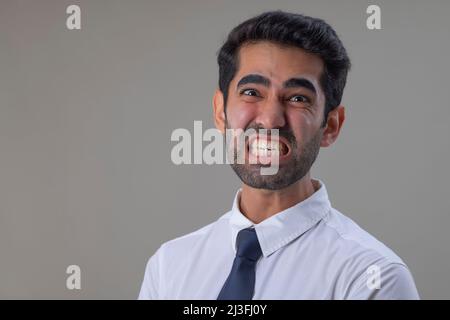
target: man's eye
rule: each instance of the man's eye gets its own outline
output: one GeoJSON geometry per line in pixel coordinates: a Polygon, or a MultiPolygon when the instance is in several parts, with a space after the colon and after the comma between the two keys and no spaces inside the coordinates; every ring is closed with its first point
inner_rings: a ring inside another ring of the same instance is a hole
{"type": "Polygon", "coordinates": [[[258,97],[259,95],[257,91],[253,89],[245,89],[241,91],[241,94],[249,96],[253,96],[258,97]]]}
{"type": "Polygon", "coordinates": [[[288,100],[292,102],[304,102],[308,103],[310,102],[309,98],[306,97],[302,95],[297,95],[292,97],[288,100]]]}

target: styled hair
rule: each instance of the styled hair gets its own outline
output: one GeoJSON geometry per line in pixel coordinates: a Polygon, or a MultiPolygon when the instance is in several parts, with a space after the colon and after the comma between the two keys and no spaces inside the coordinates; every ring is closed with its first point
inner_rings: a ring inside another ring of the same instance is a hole
{"type": "Polygon", "coordinates": [[[227,102],[229,86],[237,71],[239,66],[238,56],[239,50],[244,44],[265,41],[273,42],[282,45],[297,47],[319,56],[324,61],[324,70],[321,76],[320,83],[324,92],[326,101],[325,103],[324,126],[329,112],[340,105],[348,73],[351,63],[345,48],[332,27],[323,20],[303,15],[279,11],[269,11],[247,20],[241,23],[230,32],[225,42],[219,50],[217,59],[219,67],[219,89],[223,92],[225,107],[227,102]]]}

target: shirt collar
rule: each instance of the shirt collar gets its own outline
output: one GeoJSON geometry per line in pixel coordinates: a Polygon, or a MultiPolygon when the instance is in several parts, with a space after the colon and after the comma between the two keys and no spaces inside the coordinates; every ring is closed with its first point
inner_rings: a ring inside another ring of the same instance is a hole
{"type": "Polygon", "coordinates": [[[264,256],[266,257],[273,253],[300,236],[311,228],[321,220],[329,211],[331,206],[325,185],[321,180],[316,180],[312,179],[313,183],[320,186],[311,196],[295,205],[276,214],[258,224],[255,224],[244,216],[239,209],[239,202],[241,189],[237,191],[234,201],[229,222],[231,227],[233,249],[236,251],[235,243],[238,232],[243,229],[250,227],[254,227],[264,256]]]}

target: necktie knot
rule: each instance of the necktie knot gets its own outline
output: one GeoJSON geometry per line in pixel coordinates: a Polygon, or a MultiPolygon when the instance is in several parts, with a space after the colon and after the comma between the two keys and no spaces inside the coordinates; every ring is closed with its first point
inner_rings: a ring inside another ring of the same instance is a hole
{"type": "Polygon", "coordinates": [[[236,242],[237,250],[237,256],[248,259],[252,261],[257,261],[262,254],[262,252],[257,236],[256,232],[254,228],[248,228],[242,230],[238,233],[236,242]]]}

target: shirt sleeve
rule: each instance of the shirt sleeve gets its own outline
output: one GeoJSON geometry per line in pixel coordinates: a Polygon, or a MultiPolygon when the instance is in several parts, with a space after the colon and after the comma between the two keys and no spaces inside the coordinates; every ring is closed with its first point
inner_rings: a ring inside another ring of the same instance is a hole
{"type": "Polygon", "coordinates": [[[144,277],[138,298],[138,300],[153,300],[160,299],[159,291],[160,281],[160,255],[161,247],[148,261],[146,267],[144,277]]]}
{"type": "Polygon", "coordinates": [[[351,289],[346,299],[355,300],[416,300],[420,299],[419,295],[412,276],[409,270],[405,265],[397,263],[392,263],[383,267],[379,270],[380,280],[378,284],[372,280],[374,275],[368,272],[364,272],[360,278],[355,282],[355,286],[351,289]]]}

